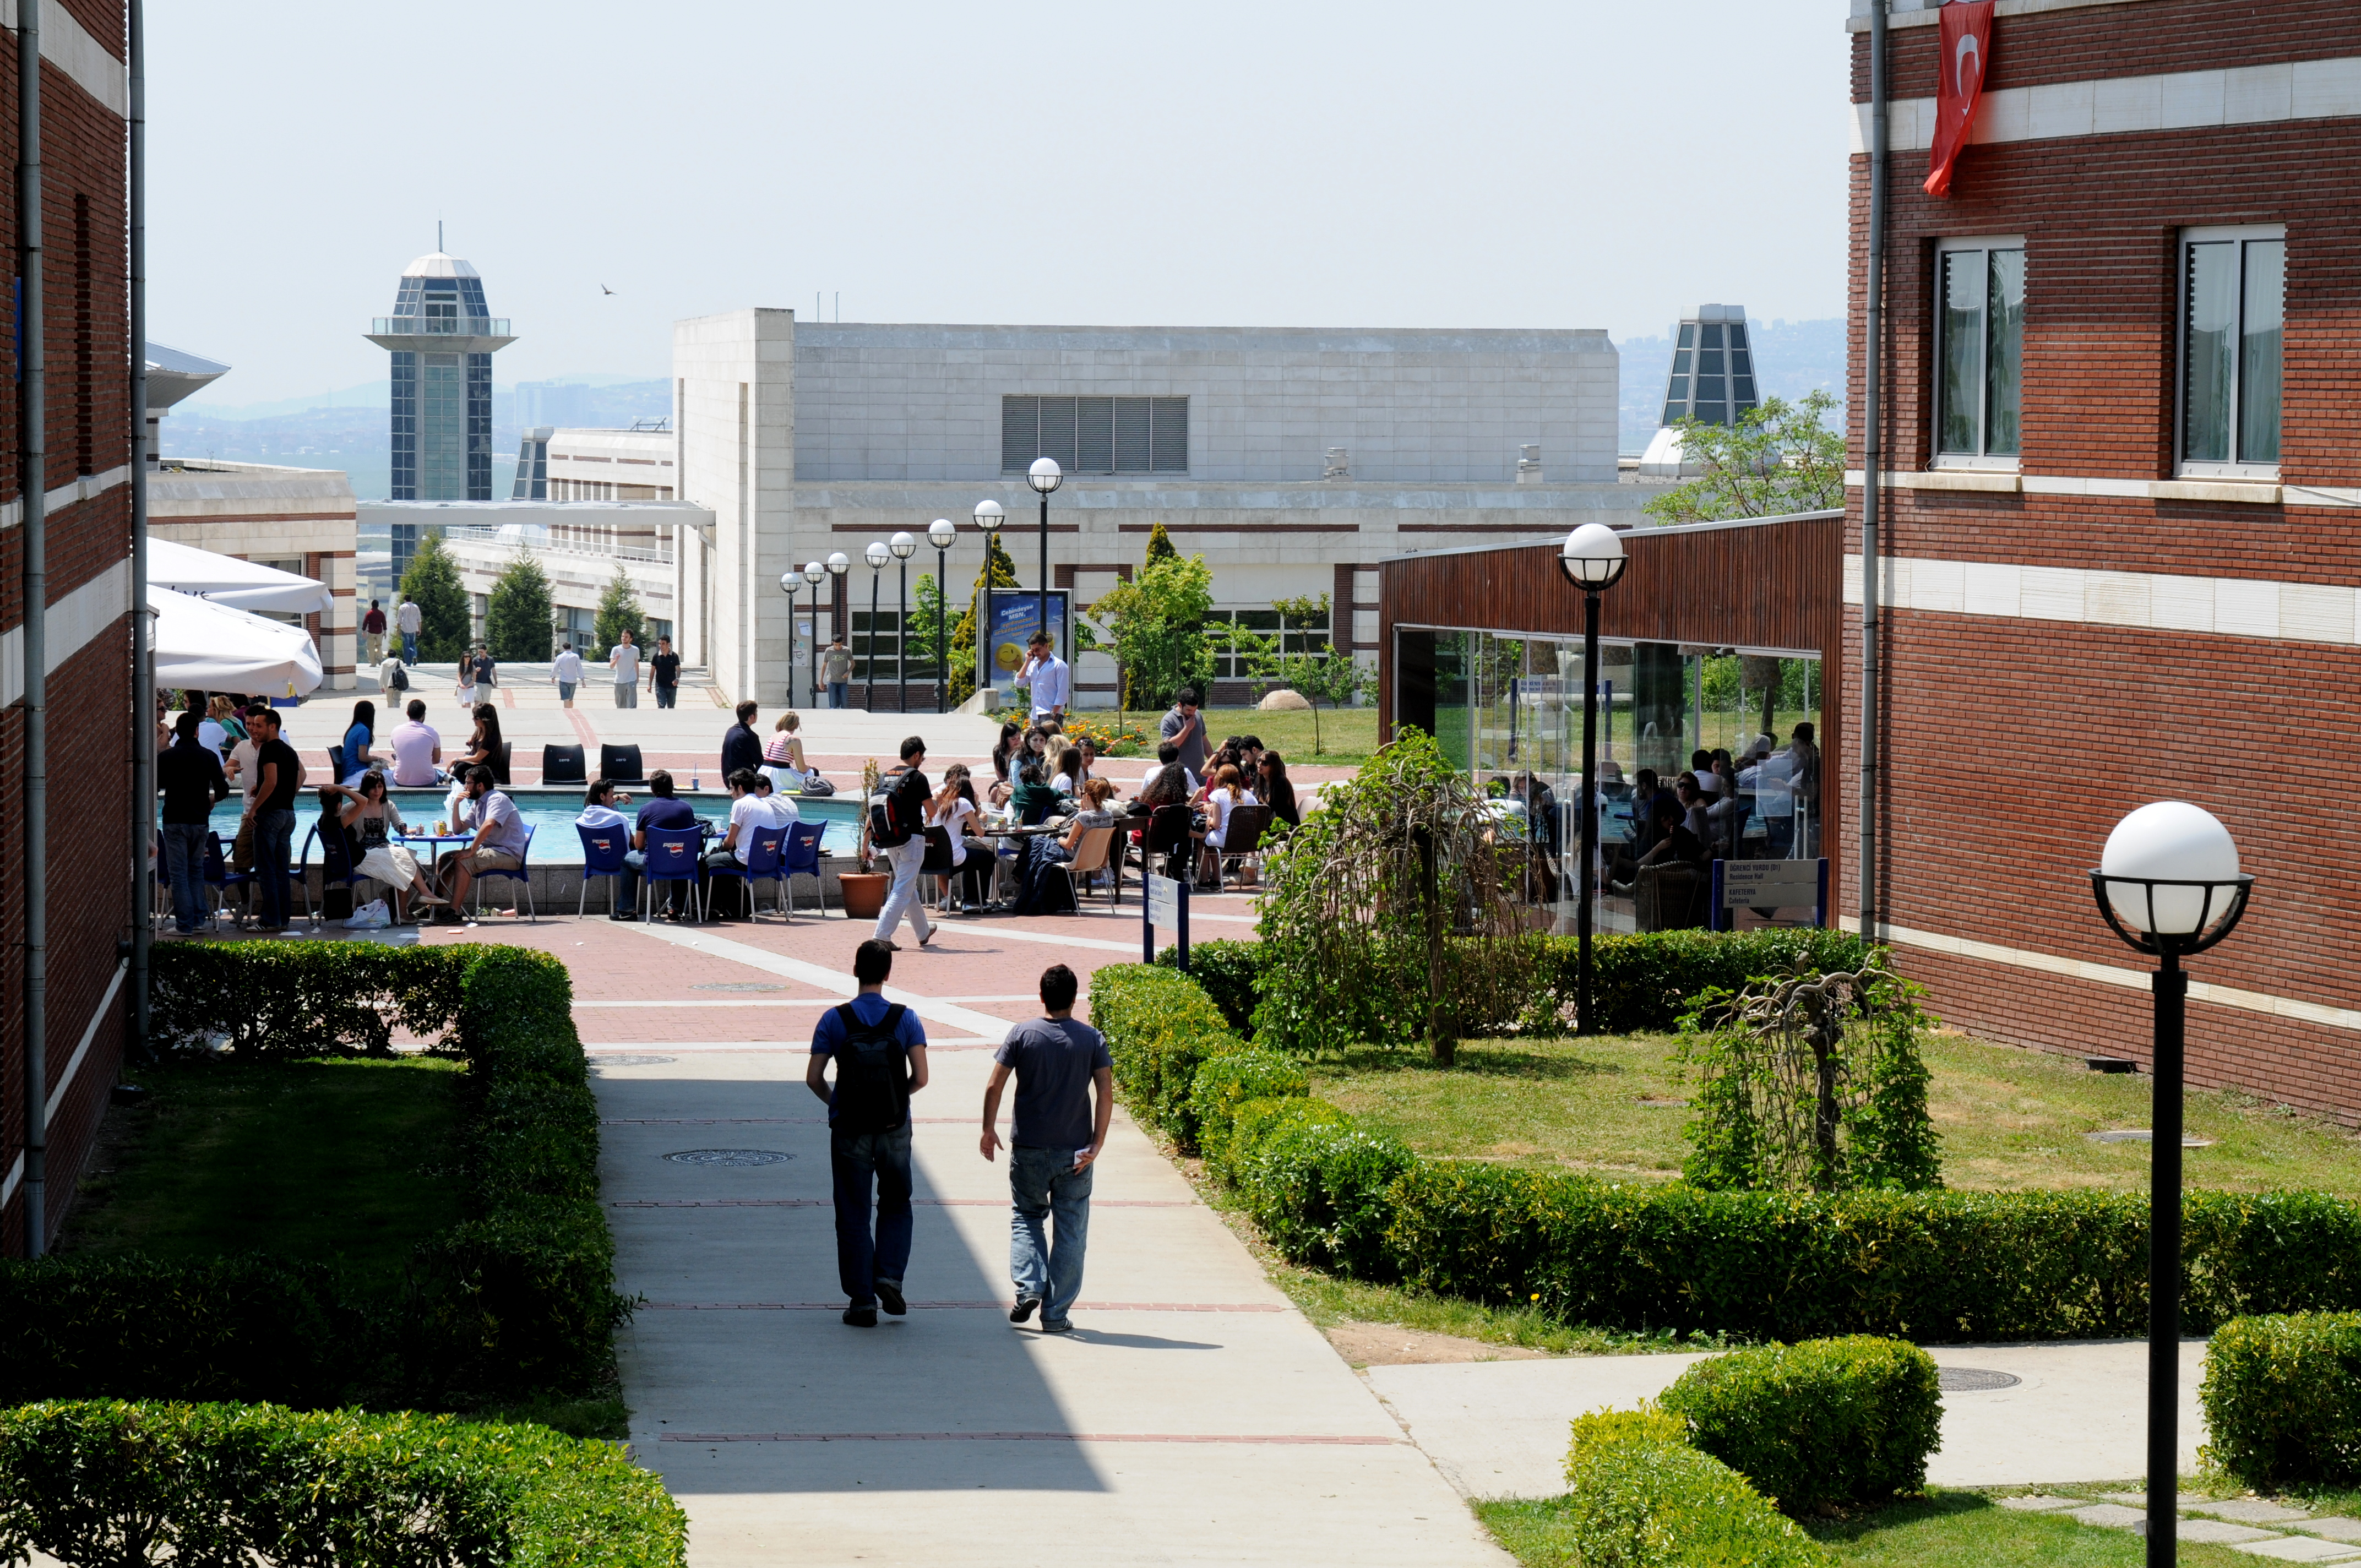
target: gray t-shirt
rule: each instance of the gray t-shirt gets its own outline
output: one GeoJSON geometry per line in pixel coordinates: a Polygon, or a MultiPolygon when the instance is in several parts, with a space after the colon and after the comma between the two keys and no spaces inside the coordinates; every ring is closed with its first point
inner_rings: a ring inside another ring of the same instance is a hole
{"type": "Polygon", "coordinates": [[[613,683],[619,685],[637,684],[640,658],[636,645],[619,644],[609,651],[613,683]]]}
{"type": "Polygon", "coordinates": [[[1013,1146],[1077,1151],[1090,1146],[1093,1127],[1091,1086],[1095,1069],[1113,1066],[1102,1035],[1079,1021],[1041,1018],[1016,1025],[994,1057],[995,1061],[1015,1070],[1016,1087],[1013,1146]]]}
{"type": "MultiPolygon", "coordinates": [[[[1187,740],[1179,741],[1179,764],[1193,774],[1202,773],[1207,754],[1204,722],[1202,708],[1194,718],[1194,729],[1187,740]]],[[[1160,740],[1172,740],[1192,721],[1176,707],[1165,716],[1159,727],[1160,740]]]]}

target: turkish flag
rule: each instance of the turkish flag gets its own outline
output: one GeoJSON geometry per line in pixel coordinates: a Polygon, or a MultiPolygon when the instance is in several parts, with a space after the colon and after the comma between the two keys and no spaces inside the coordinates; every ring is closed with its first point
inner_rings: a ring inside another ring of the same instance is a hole
{"type": "Polygon", "coordinates": [[[1947,196],[1957,155],[1968,143],[1990,62],[1994,0],[1953,0],[1940,7],[1940,71],[1930,170],[1923,187],[1929,195],[1947,196]]]}

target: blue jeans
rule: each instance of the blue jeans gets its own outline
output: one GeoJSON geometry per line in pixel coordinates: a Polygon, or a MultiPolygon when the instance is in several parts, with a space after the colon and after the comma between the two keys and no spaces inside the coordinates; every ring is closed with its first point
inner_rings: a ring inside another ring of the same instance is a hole
{"type": "Polygon", "coordinates": [[[847,708],[850,705],[850,681],[830,681],[826,684],[829,707],[834,709],[847,708]]]}
{"type": "Polygon", "coordinates": [[[898,1129],[872,1134],[830,1133],[830,1156],[840,1285],[852,1307],[874,1307],[876,1281],[882,1279],[899,1288],[908,1262],[914,1232],[912,1202],[912,1128],[907,1120],[898,1129]],[[876,1187],[875,1228],[872,1235],[872,1179],[876,1187]]]}
{"type": "Polygon", "coordinates": [[[653,687],[658,708],[674,708],[676,703],[677,686],[658,684],[653,687]]]}
{"type": "Polygon", "coordinates": [[[1082,1284],[1093,1168],[1073,1169],[1076,1149],[1010,1146],[1012,1201],[1011,1277],[1018,1296],[1042,1299],[1044,1324],[1066,1322],[1082,1284]]]}
{"type": "Polygon", "coordinates": [[[192,931],[208,917],[209,910],[203,872],[211,835],[208,823],[161,825],[161,850],[170,884],[176,928],[184,933],[192,931]]]}
{"type": "Polygon", "coordinates": [[[417,633],[403,632],[401,636],[402,660],[405,664],[414,664],[417,661],[417,633]]]}
{"type": "Polygon", "coordinates": [[[257,811],[254,840],[255,872],[261,892],[260,924],[267,927],[282,927],[288,923],[290,900],[287,873],[296,815],[291,809],[257,811]]]}

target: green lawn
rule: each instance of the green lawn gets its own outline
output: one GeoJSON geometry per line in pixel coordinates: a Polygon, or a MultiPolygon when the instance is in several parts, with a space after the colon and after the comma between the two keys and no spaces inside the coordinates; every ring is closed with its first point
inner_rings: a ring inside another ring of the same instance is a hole
{"type": "Polygon", "coordinates": [[[415,1244],[462,1217],[448,1165],[462,1065],[445,1059],[412,1057],[390,1060],[324,1060],[267,1066],[205,1060],[165,1063],[139,1072],[150,1102],[125,1115],[79,1188],[62,1247],[89,1252],[136,1250],[168,1257],[194,1258],[254,1250],[335,1262],[364,1274],[398,1274],[415,1244]]]}
{"type": "MultiPolygon", "coordinates": [[[[1268,748],[1280,751],[1290,765],[1352,766],[1366,762],[1377,748],[1378,709],[1373,707],[1330,709],[1323,707],[1316,716],[1322,750],[1314,756],[1314,715],[1309,711],[1263,710],[1248,707],[1203,709],[1210,749],[1232,736],[1254,735],[1268,748]]],[[[1134,710],[1121,717],[1148,737],[1150,755],[1162,713],[1134,710]]],[[[1098,723],[1115,724],[1118,715],[1110,710],[1076,715],[1098,723]]]]}
{"type": "MultiPolygon", "coordinates": [[[[1363,1052],[1313,1068],[1313,1091],[1397,1132],[1423,1154],[1543,1165],[1637,1179],[1672,1179],[1688,1148],[1681,1135],[1691,1112],[1670,1102],[1687,1098],[1670,1036],[1631,1036],[1577,1040],[1467,1042],[1454,1069],[1437,1069],[1408,1053],[1363,1052]]],[[[1929,1041],[1930,1109],[1943,1141],[1943,1179],[1960,1189],[2071,1188],[2144,1190],[2148,1172],[2148,1145],[2092,1143],[2087,1133],[2148,1126],[2150,1085],[2145,1078],[2092,1073],[2078,1060],[1941,1034],[1929,1041]]],[[[2342,1127],[2233,1092],[2188,1094],[2185,1112],[2189,1134],[2214,1143],[2185,1151],[2188,1184],[2237,1191],[2301,1187],[2361,1197],[2361,1139],[2342,1127]]]]}
{"type": "MultiPolygon", "coordinates": [[[[1904,1502],[1850,1519],[1806,1521],[1806,1529],[1845,1564],[1869,1568],[2136,1568],[2144,1561],[2144,1540],[2126,1530],[2087,1527],[2069,1518],[2008,1511],[1982,1493],[1935,1490],[1925,1499],[1904,1502]]],[[[1501,1546],[1526,1568],[1569,1568],[1577,1563],[1563,1515],[1563,1499],[1478,1501],[1471,1505],[1501,1546]]],[[[2178,1541],[2178,1562],[2203,1568],[2226,1568],[2265,1561],[2218,1546],[2178,1541]]]]}

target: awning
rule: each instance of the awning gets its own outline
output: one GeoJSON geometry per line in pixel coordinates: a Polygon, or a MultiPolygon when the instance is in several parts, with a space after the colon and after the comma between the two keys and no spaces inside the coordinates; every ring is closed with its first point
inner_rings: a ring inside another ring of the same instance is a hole
{"type": "Polygon", "coordinates": [[[319,581],[265,565],[151,536],[148,546],[148,577],[151,585],[241,609],[295,613],[329,612],[333,608],[333,596],[319,581]]]}
{"type": "Polygon", "coordinates": [[[321,685],[324,675],[313,641],[302,628],[163,587],[150,587],[148,599],[154,613],[155,680],[159,686],[227,691],[267,696],[306,696],[321,685]]]}

